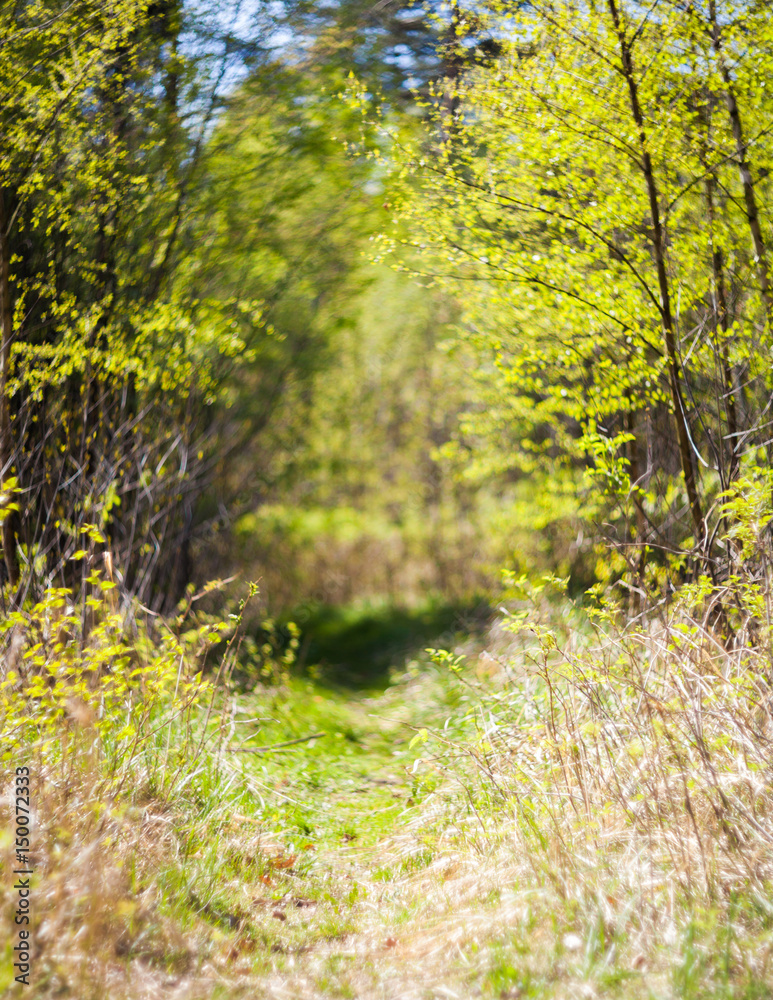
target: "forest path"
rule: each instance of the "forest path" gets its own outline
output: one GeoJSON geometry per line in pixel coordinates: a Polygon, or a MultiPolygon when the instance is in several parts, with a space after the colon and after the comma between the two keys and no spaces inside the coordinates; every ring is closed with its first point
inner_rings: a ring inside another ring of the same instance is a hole
{"type": "Polygon", "coordinates": [[[269,860],[258,884],[247,887],[255,923],[261,927],[262,947],[233,953],[234,964],[249,974],[251,996],[302,998],[331,997],[425,998],[523,995],[499,984],[503,945],[526,917],[522,901],[506,889],[513,876],[512,858],[491,840],[477,839],[462,815],[460,827],[451,821],[441,773],[428,768],[412,769],[421,747],[409,743],[422,726],[438,727],[461,706],[459,685],[431,665],[409,662],[408,668],[383,689],[365,693],[327,687],[310,680],[291,680],[288,692],[267,708],[263,696],[243,695],[236,708],[246,717],[261,711],[265,720],[255,742],[265,746],[323,731],[326,736],[271,753],[250,755],[242,764],[265,805],[261,848],[269,860]]]}

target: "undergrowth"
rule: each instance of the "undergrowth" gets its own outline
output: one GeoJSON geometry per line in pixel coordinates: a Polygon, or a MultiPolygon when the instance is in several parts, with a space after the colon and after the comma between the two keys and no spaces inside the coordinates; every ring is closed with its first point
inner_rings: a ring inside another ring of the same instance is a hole
{"type": "MultiPolygon", "coordinates": [[[[770,610],[767,494],[762,505],[750,503],[749,492],[728,500],[726,511],[734,516],[727,540],[736,558],[736,570],[720,585],[701,575],[633,618],[599,589],[585,610],[545,602],[541,588],[517,580],[521,599],[503,609],[498,653],[487,654],[488,676],[482,681],[458,651],[430,650],[436,662],[465,686],[466,711],[439,730],[421,730],[414,739],[422,754],[415,767],[452,775],[465,786],[458,802],[468,837],[499,844],[511,859],[510,877],[525,891],[530,887],[566,925],[565,946],[577,955],[583,978],[595,990],[647,995],[657,982],[658,995],[681,997],[770,996],[773,990],[773,626],[770,610]]],[[[512,977],[522,995],[536,995],[521,983],[528,967],[521,958],[512,977]]]]}
{"type": "MultiPolygon", "coordinates": [[[[583,606],[546,598],[547,587],[518,579],[485,642],[447,633],[428,653],[396,666],[386,687],[358,693],[291,668],[302,639],[293,630],[284,649],[267,622],[260,642],[241,639],[243,605],[223,623],[202,614],[192,594],[171,622],[118,599],[109,581],[92,572],[85,601],[61,589],[4,620],[0,718],[5,783],[19,765],[30,768],[31,937],[35,997],[245,996],[462,997],[759,998],[773,996],[773,740],[767,501],[749,505],[729,498],[727,543],[736,567],[721,583],[699,576],[634,615],[599,590],[583,606]]],[[[7,797],[3,802],[0,990],[14,988],[14,869],[18,861],[7,797]]]]}
{"type": "Polygon", "coordinates": [[[234,667],[239,616],[228,622],[195,619],[190,600],[175,621],[166,622],[135,605],[118,606],[115,584],[94,571],[85,579],[85,598],[77,599],[66,589],[50,589],[39,603],[6,616],[0,625],[4,669],[0,683],[0,747],[8,797],[0,839],[3,950],[0,956],[0,990],[14,986],[18,970],[12,945],[16,943],[14,868],[31,867],[30,925],[34,995],[122,995],[122,965],[130,958],[153,962],[166,975],[189,967],[196,952],[180,925],[160,902],[164,895],[158,872],[205,817],[224,777],[215,765],[219,738],[216,699],[219,681],[234,667]],[[20,837],[9,819],[10,783],[18,767],[29,774],[30,821],[20,837]],[[200,668],[207,652],[226,643],[219,669],[205,677],[200,668]]]}

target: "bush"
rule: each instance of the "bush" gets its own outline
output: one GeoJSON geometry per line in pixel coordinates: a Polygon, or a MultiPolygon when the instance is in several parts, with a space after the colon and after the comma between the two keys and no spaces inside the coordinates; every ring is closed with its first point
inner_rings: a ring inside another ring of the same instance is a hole
{"type": "MultiPolygon", "coordinates": [[[[13,872],[25,855],[32,870],[30,927],[35,981],[40,996],[70,991],[79,996],[104,995],[112,969],[130,957],[156,961],[169,970],[187,966],[194,951],[165,905],[157,874],[177,855],[184,830],[174,828],[170,820],[217,781],[215,756],[207,755],[203,765],[199,750],[223,728],[210,724],[218,678],[231,669],[236,650],[234,625],[192,619],[190,600],[171,626],[155,616],[142,621],[143,608],[133,604],[118,610],[114,585],[94,571],[86,578],[86,598],[77,604],[71,591],[51,588],[36,605],[9,614],[0,624],[4,668],[0,682],[0,751],[8,781],[18,766],[30,769],[30,846],[2,833],[0,859],[4,872],[13,872]],[[233,633],[215,679],[206,677],[201,669],[206,650],[233,633]]],[[[0,953],[0,991],[14,983],[12,944],[17,941],[13,879],[5,878],[0,889],[5,947],[0,953]]],[[[4,819],[1,830],[12,831],[12,824],[4,819]]]]}
{"type": "Polygon", "coordinates": [[[500,626],[500,648],[482,658],[487,678],[482,684],[458,652],[431,651],[436,662],[466,685],[465,712],[435,735],[424,730],[416,740],[428,744],[417,767],[449,768],[467,787],[459,808],[473,812],[470,836],[483,824],[488,837],[501,837],[513,859],[521,887],[536,886],[580,933],[590,956],[601,926],[605,942],[598,961],[613,944],[638,969],[644,962],[669,966],[677,996],[694,995],[680,979],[679,962],[692,948],[696,956],[695,996],[723,976],[752,985],[767,982],[773,879],[773,653],[767,527],[771,518],[768,480],[738,484],[726,498],[727,548],[734,553],[735,571],[720,584],[705,576],[669,592],[632,621],[598,586],[586,609],[545,601],[543,588],[520,579],[521,601],[511,603],[500,626]]]}

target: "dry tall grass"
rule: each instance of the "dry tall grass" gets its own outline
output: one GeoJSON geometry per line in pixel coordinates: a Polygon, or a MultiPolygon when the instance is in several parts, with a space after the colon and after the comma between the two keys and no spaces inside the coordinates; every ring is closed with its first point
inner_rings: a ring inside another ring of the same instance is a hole
{"type": "MultiPolygon", "coordinates": [[[[702,579],[632,621],[608,604],[582,614],[565,602],[510,611],[471,672],[457,653],[437,654],[451,674],[412,666],[392,688],[359,709],[392,734],[420,725],[412,751],[403,740],[387,774],[368,775],[365,750],[345,775],[353,804],[370,783],[388,788],[379,810],[361,817],[362,831],[401,801],[376,844],[360,849],[357,832],[331,846],[338,800],[326,801],[347,759],[319,748],[314,781],[305,782],[302,756],[291,771],[279,759],[268,772],[257,757],[224,753],[266,693],[204,698],[195,664],[222,632],[206,622],[188,631],[160,628],[154,645],[127,617],[96,597],[88,630],[62,591],[3,625],[5,660],[0,696],[5,781],[20,762],[32,772],[33,959],[36,997],[177,997],[260,995],[271,997],[534,997],[765,997],[773,995],[773,717],[770,684],[773,649],[766,562],[718,587],[702,579]],[[290,844],[311,803],[292,803],[302,795],[319,796],[315,823],[330,815],[328,833],[303,833],[304,862],[290,844]],[[276,807],[289,802],[285,833],[276,807]]],[[[5,834],[0,842],[0,925],[5,933],[0,989],[12,985],[15,844],[5,834]]],[[[217,677],[227,677],[235,662],[232,643],[217,677]]],[[[7,783],[2,830],[11,830],[7,783]]],[[[326,699],[305,694],[307,712],[326,699]]]]}
{"type": "Polygon", "coordinates": [[[736,579],[718,589],[706,579],[682,589],[675,599],[626,624],[615,608],[597,609],[583,627],[575,615],[570,628],[552,611],[511,612],[503,628],[518,635],[516,644],[500,641],[485,663],[497,669],[473,699],[476,736],[462,740],[439,733],[429,765],[466,776],[468,808],[476,814],[466,827],[474,838],[476,824],[490,840],[508,843],[516,883],[551,893],[557,913],[574,914],[584,950],[627,951],[631,968],[671,966],[697,934],[704,949],[675,995],[696,995],[720,979],[759,984],[763,996],[773,989],[773,725],[771,624],[766,580],[736,579]],[[712,626],[721,605],[724,632],[712,626]],[[658,949],[672,952],[667,961],[658,949]]]}
{"type": "Polygon", "coordinates": [[[51,590],[41,602],[0,622],[0,728],[3,769],[0,838],[0,919],[5,945],[0,957],[0,989],[26,989],[15,981],[13,945],[17,943],[15,870],[28,864],[33,870],[30,892],[31,985],[35,996],[72,995],[82,997],[140,995],[189,969],[203,951],[194,926],[184,932],[179,919],[160,906],[159,872],[172,866],[191,825],[190,789],[203,769],[196,764],[202,714],[214,691],[197,671],[202,652],[223,637],[223,627],[209,622],[177,632],[166,625],[152,642],[133,605],[117,611],[111,583],[92,573],[86,600],[78,606],[68,590],[51,590]],[[29,837],[17,842],[14,833],[14,776],[17,767],[28,768],[31,819],[29,837]]]}

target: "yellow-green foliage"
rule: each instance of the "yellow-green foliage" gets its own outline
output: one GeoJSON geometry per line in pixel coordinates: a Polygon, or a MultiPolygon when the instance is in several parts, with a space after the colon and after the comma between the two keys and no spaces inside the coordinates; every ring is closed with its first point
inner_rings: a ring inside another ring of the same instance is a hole
{"type": "MultiPolygon", "coordinates": [[[[226,623],[192,617],[193,593],[171,623],[146,613],[138,604],[119,604],[115,585],[96,571],[86,574],[80,602],[67,588],[50,588],[38,603],[6,615],[0,623],[3,671],[0,675],[0,756],[5,774],[20,766],[29,768],[30,844],[22,844],[32,866],[30,929],[35,942],[35,985],[40,996],[67,991],[84,998],[101,992],[110,963],[131,952],[160,960],[169,969],[189,960],[177,921],[162,913],[156,885],[158,867],[169,863],[172,845],[147,836],[158,816],[175,810],[184,815],[200,778],[201,748],[220,732],[220,720],[212,711],[217,687],[233,661],[241,609],[226,623]],[[214,677],[202,672],[205,655],[215,644],[225,649],[214,677]],[[88,955],[98,953],[105,962],[89,963],[88,955]]],[[[9,943],[0,953],[0,992],[13,982],[13,882],[5,878],[0,889],[2,938],[9,943]]],[[[16,846],[8,833],[0,833],[0,871],[13,871],[16,846]]],[[[216,782],[212,755],[207,755],[207,781],[216,782]]],[[[75,554],[85,563],[89,553],[84,549],[75,554]]]]}
{"type": "MultiPolygon", "coordinates": [[[[479,381],[485,406],[466,417],[492,464],[567,481],[578,465],[593,470],[589,493],[599,501],[593,519],[608,522],[625,545],[633,534],[653,547],[698,543],[714,528],[715,498],[766,443],[765,415],[770,392],[769,182],[773,35],[766,7],[752,4],[657,4],[645,11],[635,2],[589,4],[548,0],[518,5],[491,0],[476,6],[501,41],[502,56],[493,64],[439,84],[430,100],[436,122],[422,143],[398,137],[384,114],[380,144],[370,149],[405,185],[379,249],[409,268],[418,252],[437,282],[457,294],[462,313],[461,337],[479,353],[479,381]],[[695,480],[691,526],[675,530],[695,480]],[[740,413],[739,384],[747,396],[740,413]]],[[[369,100],[353,86],[352,103],[369,111],[369,100]]]]}
{"type": "Polygon", "coordinates": [[[43,599],[28,610],[13,611],[0,622],[0,641],[4,645],[6,668],[0,684],[0,737],[3,763],[44,754],[47,762],[67,753],[66,733],[74,728],[89,731],[92,744],[115,767],[128,762],[161,730],[190,712],[208,692],[211,686],[198,670],[198,656],[208,646],[221,639],[227,624],[205,624],[179,636],[166,627],[152,640],[134,619],[134,613],[115,609],[115,585],[95,571],[86,578],[89,593],[82,605],[75,605],[72,592],[63,588],[49,588],[43,599]]]}

